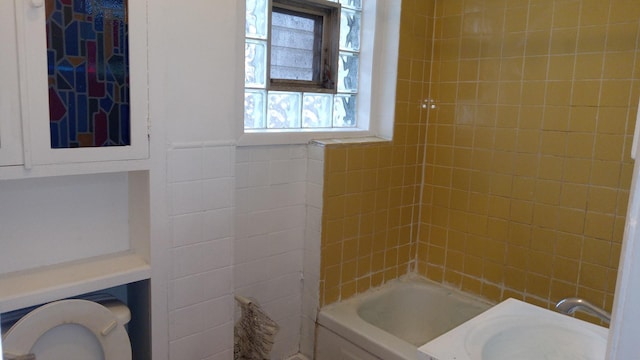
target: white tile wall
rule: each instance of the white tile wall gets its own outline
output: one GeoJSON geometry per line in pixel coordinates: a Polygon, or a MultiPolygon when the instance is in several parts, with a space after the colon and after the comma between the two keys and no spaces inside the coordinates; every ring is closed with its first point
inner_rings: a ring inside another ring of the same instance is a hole
{"type": "Polygon", "coordinates": [[[307,171],[307,148],[304,144],[293,146],[268,146],[242,147],[237,149],[236,164],[236,231],[234,276],[236,293],[257,299],[271,318],[279,324],[280,328],[271,356],[272,359],[282,359],[299,351],[302,303],[302,281],[306,217],[307,171]]]}
{"type": "Polygon", "coordinates": [[[172,147],[167,154],[167,165],[172,233],[172,244],[168,291],[170,360],[231,359],[233,350],[233,313],[235,304],[233,298],[233,264],[234,252],[233,229],[235,174],[234,176],[235,147],[225,144],[191,143],[172,147]]]}
{"type": "Polygon", "coordinates": [[[303,265],[304,285],[302,297],[302,320],[301,329],[300,352],[309,358],[313,358],[315,335],[315,325],[317,310],[319,306],[320,257],[321,249],[321,233],[322,197],[324,174],[324,148],[316,144],[309,144],[308,151],[307,180],[306,184],[307,194],[304,244],[303,249],[303,265]]]}
{"type": "Polygon", "coordinates": [[[272,353],[272,359],[283,359],[300,351],[309,356],[313,352],[314,325],[318,302],[318,294],[323,167],[324,152],[321,147],[312,145],[237,147],[226,144],[178,144],[168,151],[168,183],[172,232],[172,243],[168,290],[170,355],[171,360],[206,360],[231,359],[233,355],[233,317],[240,314],[233,297],[234,293],[256,299],[280,327],[272,353]]]}

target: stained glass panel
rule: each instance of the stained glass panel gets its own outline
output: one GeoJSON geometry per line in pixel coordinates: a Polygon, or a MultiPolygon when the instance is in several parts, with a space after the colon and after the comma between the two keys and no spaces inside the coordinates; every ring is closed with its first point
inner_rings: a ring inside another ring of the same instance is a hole
{"type": "Polygon", "coordinates": [[[46,0],[46,17],[50,127],[52,148],[98,147],[131,145],[130,128],[128,22],[127,15],[127,0],[46,0]]]}

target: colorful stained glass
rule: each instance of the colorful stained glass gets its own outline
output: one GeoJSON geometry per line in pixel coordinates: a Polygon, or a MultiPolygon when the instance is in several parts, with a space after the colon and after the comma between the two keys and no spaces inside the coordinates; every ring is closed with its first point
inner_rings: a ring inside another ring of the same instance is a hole
{"type": "Polygon", "coordinates": [[[131,145],[130,131],[129,68],[127,0],[46,0],[46,19],[51,148],[122,146],[131,145]]]}

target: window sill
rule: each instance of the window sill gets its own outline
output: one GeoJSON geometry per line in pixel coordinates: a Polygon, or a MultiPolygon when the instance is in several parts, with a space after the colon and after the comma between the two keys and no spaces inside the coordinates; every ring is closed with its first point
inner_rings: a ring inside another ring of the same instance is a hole
{"type": "Polygon", "coordinates": [[[288,131],[284,130],[272,131],[266,131],[244,132],[238,139],[237,146],[276,145],[283,145],[306,144],[312,142],[323,145],[338,144],[390,141],[391,140],[377,136],[369,131],[365,131],[360,129],[328,129],[325,131],[310,130],[308,131],[296,129],[288,131]]]}

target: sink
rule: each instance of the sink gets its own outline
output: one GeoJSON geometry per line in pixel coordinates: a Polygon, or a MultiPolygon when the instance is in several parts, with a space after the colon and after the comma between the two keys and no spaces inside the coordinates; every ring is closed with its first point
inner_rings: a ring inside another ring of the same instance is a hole
{"type": "Polygon", "coordinates": [[[514,299],[508,299],[447,333],[420,347],[418,351],[419,359],[430,360],[510,360],[514,359],[523,360],[545,359],[552,360],[601,360],[605,358],[608,329],[514,299]]]}

